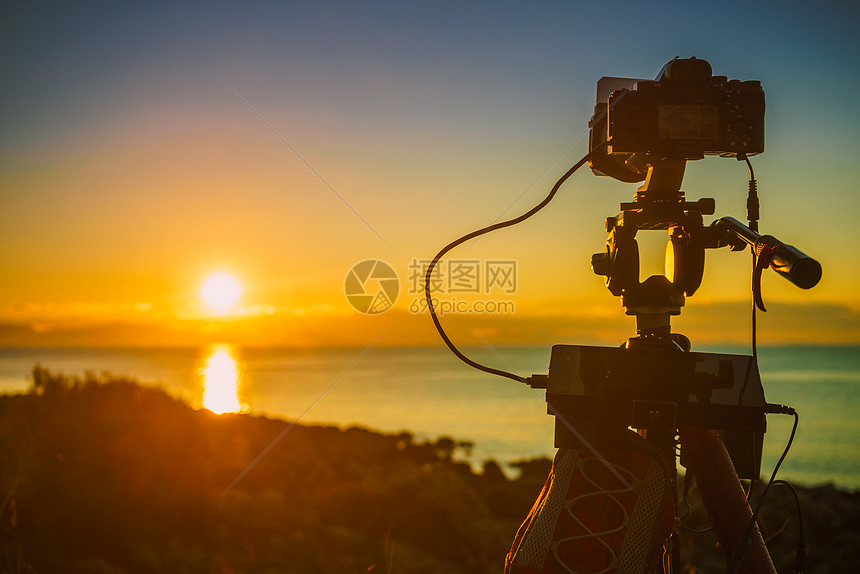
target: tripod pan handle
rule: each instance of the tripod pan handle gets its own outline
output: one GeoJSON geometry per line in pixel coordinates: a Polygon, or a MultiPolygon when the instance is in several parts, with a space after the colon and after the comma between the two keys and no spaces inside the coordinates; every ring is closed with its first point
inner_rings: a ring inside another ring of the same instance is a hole
{"type": "Polygon", "coordinates": [[[757,256],[766,258],[761,262],[771,267],[779,274],[800,288],[807,289],[815,286],[821,279],[822,271],[820,263],[802,252],[793,246],[784,243],[772,236],[759,234],[732,217],[724,217],[715,221],[713,226],[723,231],[728,232],[750,244],[754,249],[757,256]]]}

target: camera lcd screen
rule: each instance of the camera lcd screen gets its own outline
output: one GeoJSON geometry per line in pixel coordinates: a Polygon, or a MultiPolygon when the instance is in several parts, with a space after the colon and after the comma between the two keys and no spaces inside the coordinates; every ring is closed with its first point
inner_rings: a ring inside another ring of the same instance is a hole
{"type": "Polygon", "coordinates": [[[697,105],[660,104],[658,108],[658,138],[665,140],[713,140],[717,139],[719,120],[719,110],[717,106],[697,105]]]}

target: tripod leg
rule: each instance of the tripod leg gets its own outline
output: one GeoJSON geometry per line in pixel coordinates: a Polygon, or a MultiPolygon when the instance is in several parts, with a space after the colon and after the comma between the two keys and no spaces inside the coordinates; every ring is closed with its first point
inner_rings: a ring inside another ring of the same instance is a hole
{"type": "Polygon", "coordinates": [[[518,532],[506,560],[506,574],[529,574],[571,572],[603,572],[636,573],[651,572],[661,556],[663,544],[669,535],[674,517],[674,506],[671,494],[673,479],[669,462],[659,449],[631,431],[625,431],[625,437],[614,449],[601,451],[599,459],[594,451],[562,448],[557,452],[547,483],[529,515],[518,532]]]}
{"type": "MultiPolygon", "coordinates": [[[[680,429],[682,464],[695,475],[703,504],[710,518],[721,547],[728,562],[746,530],[752,517],[752,512],[729,455],[717,431],[700,429],[680,429]]],[[[739,574],[776,573],[762,536],[756,525],[746,556],[738,569],[739,574]]]]}
{"type": "MultiPolygon", "coordinates": [[[[670,461],[671,480],[668,487],[671,491],[674,510],[679,507],[677,483],[676,446],[676,430],[669,431],[653,430],[638,430],[638,434],[644,437],[663,453],[667,461],[670,461]]],[[[681,570],[680,553],[679,524],[674,522],[671,535],[664,546],[662,559],[657,566],[656,573],[661,574],[679,574],[681,570]]]]}

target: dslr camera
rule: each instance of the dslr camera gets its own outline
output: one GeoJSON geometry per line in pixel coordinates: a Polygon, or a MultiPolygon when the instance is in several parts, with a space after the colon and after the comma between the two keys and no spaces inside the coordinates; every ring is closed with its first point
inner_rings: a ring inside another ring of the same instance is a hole
{"type": "Polygon", "coordinates": [[[764,93],[759,81],[728,80],[726,76],[713,76],[710,64],[705,60],[693,58],[676,58],[666,64],[654,80],[606,77],[598,81],[596,110],[589,123],[589,151],[606,142],[607,146],[590,161],[590,166],[597,175],[607,175],[626,182],[644,181],[648,165],[659,160],[696,160],[708,155],[731,157],[755,155],[764,152],[764,93]]]}

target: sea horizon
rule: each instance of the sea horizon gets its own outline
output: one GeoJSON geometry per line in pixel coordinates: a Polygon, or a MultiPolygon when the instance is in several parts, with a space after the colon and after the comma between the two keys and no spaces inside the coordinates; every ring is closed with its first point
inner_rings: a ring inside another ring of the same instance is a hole
{"type": "MultiPolygon", "coordinates": [[[[160,387],[197,408],[281,418],[309,425],[359,426],[381,432],[410,432],[419,439],[432,440],[444,436],[474,443],[469,460],[475,464],[491,459],[506,465],[517,460],[554,455],[553,418],[547,415],[543,394],[527,386],[471,369],[441,346],[319,347],[243,347],[224,345],[175,348],[170,347],[0,348],[0,394],[27,392],[35,365],[70,376],[99,373],[132,378],[145,385],[160,387]],[[205,404],[206,392],[214,400],[213,384],[226,385],[229,391],[218,398],[220,403],[205,404]]],[[[860,425],[853,416],[860,404],[860,346],[805,345],[760,345],[758,354],[766,400],[795,407],[801,416],[797,436],[778,476],[808,485],[832,483],[841,488],[860,488],[860,425]]],[[[490,365],[528,375],[547,372],[551,348],[542,346],[501,346],[495,349],[464,347],[466,354],[490,365]]],[[[768,478],[791,430],[791,417],[769,415],[761,475],[768,478]]],[[[730,344],[701,346],[694,351],[749,354],[748,346],[730,344]]]]}

